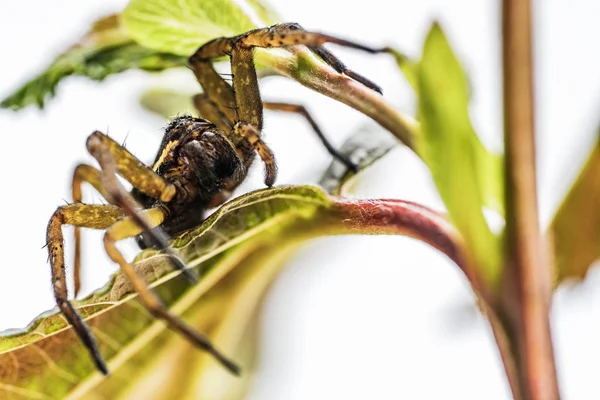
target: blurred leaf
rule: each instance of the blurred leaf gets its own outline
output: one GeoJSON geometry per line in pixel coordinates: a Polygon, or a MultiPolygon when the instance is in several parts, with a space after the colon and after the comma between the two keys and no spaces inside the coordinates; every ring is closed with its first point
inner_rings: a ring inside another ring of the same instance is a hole
{"type": "Polygon", "coordinates": [[[168,0],[131,0],[124,11],[123,17],[128,30],[135,41],[145,47],[156,50],[189,57],[203,44],[215,38],[233,36],[255,28],[273,24],[275,15],[269,11],[257,1],[238,0],[183,0],[176,2],[168,0]]]}
{"type": "MultiPolygon", "coordinates": [[[[497,178],[502,176],[503,172],[503,156],[489,152],[483,145],[476,135],[472,142],[472,146],[475,157],[479,164],[480,173],[477,173],[478,185],[485,206],[504,216],[504,206],[503,201],[504,197],[502,180],[497,178]]],[[[419,62],[407,56],[403,53],[393,48],[388,48],[389,52],[394,56],[398,66],[409,84],[418,96],[419,90],[419,62]]],[[[470,99],[471,90],[471,86],[466,75],[461,71],[462,76],[466,85],[464,92],[467,97],[467,104],[470,99]]]]}
{"type": "MultiPolygon", "coordinates": [[[[173,243],[190,267],[202,271],[202,279],[199,284],[190,287],[177,272],[171,272],[165,257],[152,250],[142,252],[135,267],[145,277],[174,312],[183,314],[204,330],[214,333],[217,346],[227,354],[235,355],[241,350],[234,345],[242,339],[229,336],[234,332],[240,332],[250,328],[251,310],[239,311],[248,301],[258,303],[261,293],[274,276],[274,266],[248,273],[247,279],[233,280],[235,285],[242,285],[223,297],[212,297],[210,289],[215,287],[246,258],[265,247],[265,256],[275,249],[283,250],[312,237],[335,234],[400,234],[420,238],[443,252],[461,266],[461,250],[456,243],[457,234],[445,219],[432,211],[409,202],[387,200],[345,201],[329,197],[317,187],[281,187],[257,191],[235,199],[220,208],[199,227],[174,239],[173,243]],[[222,323],[226,309],[237,312],[235,320],[228,320],[234,327],[229,329],[222,323]],[[196,306],[203,310],[200,314],[190,310],[196,306]]],[[[41,316],[22,332],[6,334],[0,339],[0,397],[39,398],[61,398],[69,394],[75,397],[89,396],[99,390],[113,398],[126,394],[137,381],[130,378],[137,375],[155,384],[177,379],[181,380],[191,373],[180,360],[172,357],[173,349],[166,345],[165,325],[156,321],[141,307],[128,280],[119,275],[105,288],[76,304],[98,339],[101,351],[107,360],[111,375],[105,380],[95,370],[87,353],[59,314],[41,316]],[[172,349],[163,354],[162,347],[172,349]]],[[[180,347],[180,357],[195,357],[189,347],[180,347]]],[[[181,383],[167,386],[174,390],[183,390],[181,383]]]]}
{"type": "Polygon", "coordinates": [[[193,93],[187,94],[177,90],[160,88],[153,88],[143,93],[140,98],[140,102],[143,108],[151,112],[167,118],[184,113],[197,116],[197,112],[192,101],[193,93]]]}
{"type": "Polygon", "coordinates": [[[418,136],[417,151],[428,166],[432,173],[434,181],[454,223],[463,236],[472,252],[478,265],[482,267],[487,279],[494,283],[499,274],[502,263],[502,252],[501,239],[491,232],[484,217],[482,208],[487,201],[501,208],[502,200],[502,167],[501,158],[490,156],[479,140],[471,124],[468,111],[468,87],[466,77],[440,26],[435,22],[427,35],[418,72],[419,117],[422,135],[418,136]]]}
{"type": "Polygon", "coordinates": [[[554,256],[557,269],[557,284],[569,278],[583,279],[594,261],[600,259],[600,141],[598,141],[591,153],[583,169],[559,208],[549,229],[549,233],[554,243],[554,256]]]}
{"type": "Polygon", "coordinates": [[[419,63],[415,60],[410,58],[403,53],[393,48],[389,48],[389,52],[393,55],[399,68],[414,91],[417,93],[419,88],[418,75],[419,63]]]}
{"type": "Polygon", "coordinates": [[[112,74],[119,73],[129,69],[140,69],[148,71],[157,71],[187,64],[187,58],[167,53],[162,53],[142,47],[131,40],[122,23],[119,15],[114,14],[103,18],[95,23],[90,31],[68,50],[55,59],[53,63],[41,74],[24,85],[0,103],[0,107],[18,109],[34,104],[41,108],[49,97],[54,96],[57,85],[63,79],[72,75],[84,76],[94,80],[100,81],[112,74]]]}
{"type": "Polygon", "coordinates": [[[390,152],[394,148],[400,145],[399,141],[380,126],[372,123],[360,128],[348,138],[340,148],[340,152],[350,159],[353,163],[359,167],[359,172],[356,174],[348,169],[343,163],[335,158],[324,174],[319,183],[328,193],[338,195],[347,193],[347,186],[357,178],[363,170],[368,168],[390,152]]]}

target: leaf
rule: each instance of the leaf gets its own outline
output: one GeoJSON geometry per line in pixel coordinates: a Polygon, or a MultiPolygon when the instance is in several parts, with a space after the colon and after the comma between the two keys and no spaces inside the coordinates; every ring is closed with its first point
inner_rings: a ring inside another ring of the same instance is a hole
{"type": "MultiPolygon", "coordinates": [[[[185,315],[197,306],[203,308],[200,319],[194,323],[208,332],[219,323],[223,310],[220,301],[212,297],[210,289],[215,288],[251,254],[266,245],[269,249],[290,247],[309,238],[323,235],[357,233],[386,234],[401,234],[421,238],[444,252],[458,264],[462,265],[461,248],[456,244],[457,234],[445,219],[432,211],[409,202],[385,200],[379,201],[344,201],[331,198],[318,188],[306,187],[281,187],[256,191],[233,200],[221,207],[199,227],[175,239],[173,243],[190,267],[203,274],[199,284],[190,287],[177,272],[171,272],[164,257],[151,250],[140,253],[136,268],[152,285],[173,311],[185,315]]],[[[81,396],[96,392],[97,386],[113,398],[133,384],[131,376],[150,374],[153,361],[162,357],[158,350],[165,344],[164,325],[151,318],[140,305],[128,281],[120,274],[104,289],[77,303],[99,341],[101,351],[107,360],[111,375],[106,381],[96,372],[87,353],[60,315],[45,315],[36,320],[26,331],[5,335],[0,341],[0,397],[8,397],[17,392],[26,398],[63,397],[68,394],[81,396]]],[[[161,382],[178,378],[169,373],[170,367],[161,372],[161,382]]],[[[228,341],[215,343],[228,354],[235,353],[223,345],[228,341]]],[[[181,350],[182,358],[192,351],[189,345],[181,350]]],[[[174,374],[179,361],[171,360],[174,374]]]]}
{"type": "Polygon", "coordinates": [[[93,80],[101,81],[110,75],[118,73],[131,69],[139,69],[147,71],[160,71],[168,68],[184,66],[188,63],[186,58],[168,53],[163,53],[143,47],[133,42],[123,26],[120,15],[114,14],[103,18],[95,23],[90,31],[68,50],[56,58],[46,71],[28,82],[0,103],[0,107],[17,110],[34,104],[42,108],[49,97],[54,96],[58,83],[68,76],[75,75],[85,76],[93,80]]]}
{"type": "Polygon", "coordinates": [[[188,94],[172,89],[155,88],[145,91],[140,98],[140,102],[143,108],[148,111],[159,115],[163,117],[168,118],[178,114],[185,113],[198,116],[192,100],[193,93],[188,94]]]}
{"type": "MultiPolygon", "coordinates": [[[[489,152],[477,137],[473,141],[473,150],[479,163],[480,173],[477,174],[479,180],[478,184],[484,203],[484,205],[504,216],[504,207],[503,200],[504,198],[502,180],[495,179],[503,174],[503,156],[489,152]]],[[[392,48],[388,48],[388,52],[393,55],[399,68],[403,74],[405,78],[417,95],[419,90],[419,62],[407,56],[398,50],[392,48]]],[[[471,86],[468,80],[468,76],[464,75],[467,85],[466,89],[468,98],[470,100],[471,86]]]]}
{"type": "Polygon", "coordinates": [[[419,87],[418,75],[419,63],[415,60],[409,57],[403,53],[393,48],[388,48],[389,52],[393,55],[395,59],[397,64],[407,81],[415,92],[418,92],[419,87]]]}
{"type": "Polygon", "coordinates": [[[134,40],[141,45],[147,48],[188,57],[194,53],[200,46],[210,40],[221,37],[234,36],[252,29],[273,24],[276,17],[273,12],[269,11],[257,1],[235,0],[183,0],[176,2],[165,0],[131,0],[123,12],[123,17],[128,30],[134,40]]]}
{"type": "Polygon", "coordinates": [[[482,211],[486,200],[501,208],[503,196],[501,197],[502,168],[501,157],[491,157],[481,144],[471,124],[468,111],[468,86],[465,74],[453,52],[440,26],[435,22],[426,37],[418,72],[419,119],[421,123],[421,134],[417,146],[417,151],[431,171],[434,181],[454,223],[463,236],[475,259],[489,281],[496,282],[502,263],[501,238],[493,234],[487,224],[482,211]]]}
{"type": "Polygon", "coordinates": [[[346,167],[341,161],[334,159],[319,182],[319,185],[325,189],[328,193],[338,195],[346,193],[348,188],[361,172],[369,167],[386,155],[394,148],[400,145],[399,141],[378,125],[372,124],[368,124],[360,128],[349,137],[340,148],[340,152],[356,165],[359,167],[359,172],[355,174],[346,167]]]}
{"type": "Polygon", "coordinates": [[[569,278],[583,279],[594,262],[600,258],[600,141],[597,141],[582,170],[557,212],[549,229],[549,234],[554,244],[554,256],[557,272],[557,284],[569,278]]]}

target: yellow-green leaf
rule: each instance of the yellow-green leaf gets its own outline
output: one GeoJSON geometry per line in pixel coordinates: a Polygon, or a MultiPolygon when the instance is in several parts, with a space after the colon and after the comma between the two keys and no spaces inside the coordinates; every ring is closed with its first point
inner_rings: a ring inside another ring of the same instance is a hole
{"type": "Polygon", "coordinates": [[[468,110],[469,94],[466,76],[451,48],[440,26],[435,22],[427,35],[418,71],[419,119],[421,123],[421,134],[418,138],[417,151],[430,169],[437,188],[448,210],[452,220],[462,234],[476,261],[488,279],[494,281],[498,277],[502,262],[501,238],[492,233],[483,215],[483,207],[486,203],[486,194],[493,193],[497,207],[501,207],[502,173],[500,158],[491,158],[480,142],[471,124],[468,110]]]}
{"type": "Polygon", "coordinates": [[[185,56],[190,56],[203,44],[208,41],[220,37],[233,36],[255,28],[273,24],[274,14],[257,1],[237,0],[183,0],[176,2],[165,0],[131,0],[125,9],[123,15],[125,23],[130,34],[139,45],[155,50],[185,56]]]}
{"type": "Polygon", "coordinates": [[[554,255],[557,271],[557,284],[569,278],[583,279],[593,263],[600,258],[600,141],[598,141],[591,153],[583,169],[558,210],[549,229],[549,234],[554,243],[554,255]]]}
{"type": "MultiPolygon", "coordinates": [[[[485,206],[497,212],[501,215],[504,215],[503,192],[503,183],[502,179],[497,179],[503,175],[503,156],[489,152],[476,135],[472,141],[473,152],[478,163],[479,172],[477,173],[478,185],[485,206]]],[[[419,62],[407,56],[404,53],[392,48],[387,49],[394,57],[399,68],[417,96],[419,91],[419,62]]],[[[467,99],[470,99],[470,85],[467,79],[468,77],[463,74],[465,80],[467,84],[466,91],[467,99]]]]}
{"type": "Polygon", "coordinates": [[[389,51],[394,57],[399,68],[403,74],[407,81],[415,92],[417,92],[419,84],[418,81],[418,71],[419,65],[417,61],[409,57],[403,53],[395,49],[390,48],[389,51]]]}

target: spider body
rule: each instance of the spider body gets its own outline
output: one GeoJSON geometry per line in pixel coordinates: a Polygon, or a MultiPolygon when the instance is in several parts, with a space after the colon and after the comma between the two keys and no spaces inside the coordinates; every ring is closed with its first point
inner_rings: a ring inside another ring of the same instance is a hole
{"type": "MultiPolygon", "coordinates": [[[[204,220],[206,209],[222,203],[225,188],[232,188],[245,178],[246,168],[237,153],[233,145],[215,125],[205,120],[188,116],[178,116],[166,127],[164,137],[153,164],[152,170],[175,187],[176,192],[171,201],[165,202],[147,195],[135,187],[132,191],[133,197],[146,209],[162,207],[167,215],[160,228],[170,237],[198,225],[204,220]]],[[[146,246],[143,234],[138,236],[138,243],[142,249],[146,246]]],[[[252,159],[255,153],[251,147],[247,158],[252,159]]]]}
{"type": "Polygon", "coordinates": [[[96,340],[78,312],[68,300],[62,226],[73,224],[75,236],[74,279],[76,296],[80,286],[80,228],[105,229],[104,246],[109,257],[120,266],[122,273],[129,279],[141,302],[153,316],[160,319],[195,345],[207,351],[233,373],[239,373],[239,368],[214,348],[210,340],[168,311],[162,302],[116,247],[116,242],[126,238],[137,238],[142,247],[156,246],[170,256],[171,264],[192,282],[196,279],[169,244],[169,237],[202,223],[207,209],[223,203],[246,176],[255,156],[259,155],[265,166],[265,185],[273,186],[277,171],[274,155],[262,139],[263,109],[296,112],[304,117],[330,153],[351,168],[356,168],[330,144],[305,108],[299,105],[283,103],[268,103],[261,100],[253,58],[253,49],[305,45],[325,63],[341,74],[379,92],[378,86],[348,68],[321,45],[329,42],[373,53],[386,52],[386,49],[374,49],[331,36],[305,31],[293,22],[254,30],[235,37],[216,39],[201,46],[188,61],[204,92],[194,97],[194,103],[201,118],[177,116],[167,127],[153,166],[146,166],[125,148],[101,132],[91,133],[86,144],[88,152],[96,159],[100,168],[84,164],[75,167],[72,187],[73,203],[56,209],[49,222],[47,230],[47,245],[52,272],[52,284],[57,305],[89,352],[97,368],[106,375],[108,370],[96,340]],[[212,66],[213,59],[230,56],[234,83],[228,84],[212,66]],[[83,203],[81,187],[83,183],[91,184],[110,204],[100,205],[83,203]],[[118,174],[133,186],[132,192],[126,191],[117,179],[118,174]]]}

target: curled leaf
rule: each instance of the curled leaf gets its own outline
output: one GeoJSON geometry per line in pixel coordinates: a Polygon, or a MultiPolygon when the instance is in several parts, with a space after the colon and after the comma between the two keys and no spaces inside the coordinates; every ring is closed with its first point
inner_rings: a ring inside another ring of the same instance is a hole
{"type": "MultiPolygon", "coordinates": [[[[239,266],[241,261],[261,247],[275,245],[280,248],[300,243],[307,238],[335,234],[401,234],[421,239],[445,253],[461,267],[465,267],[459,236],[445,218],[428,209],[409,202],[388,200],[346,201],[329,197],[320,188],[306,187],[281,187],[256,191],[235,199],[222,206],[198,228],[187,232],[174,240],[173,245],[202,278],[199,284],[191,286],[176,272],[172,272],[164,256],[150,249],[140,254],[136,268],[152,285],[174,312],[184,314],[197,304],[204,304],[203,317],[195,324],[206,331],[218,325],[222,310],[219,302],[211,303],[210,291],[239,266]],[[212,308],[215,314],[205,311],[212,308]]],[[[164,341],[164,324],[154,320],[141,306],[128,281],[120,274],[107,287],[76,303],[99,341],[100,349],[107,360],[111,375],[106,381],[96,371],[85,350],[60,314],[42,316],[23,332],[6,334],[0,340],[0,397],[7,397],[14,392],[25,393],[26,398],[48,397],[57,398],[76,393],[80,396],[106,390],[113,396],[129,388],[133,371],[142,375],[141,365],[151,367],[153,359],[160,359],[156,353],[164,341]]],[[[235,348],[227,348],[227,340],[215,343],[226,353],[235,353],[235,348]]],[[[167,371],[162,371],[161,380],[176,379],[167,371]]]]}

